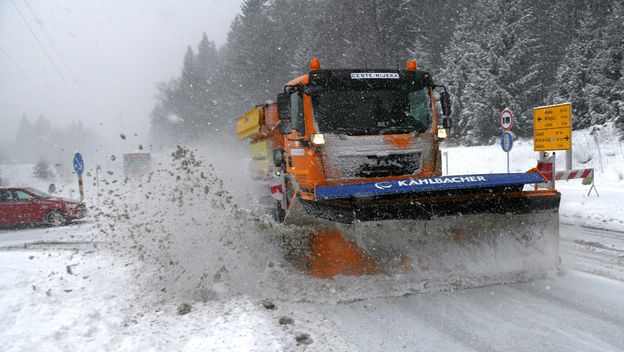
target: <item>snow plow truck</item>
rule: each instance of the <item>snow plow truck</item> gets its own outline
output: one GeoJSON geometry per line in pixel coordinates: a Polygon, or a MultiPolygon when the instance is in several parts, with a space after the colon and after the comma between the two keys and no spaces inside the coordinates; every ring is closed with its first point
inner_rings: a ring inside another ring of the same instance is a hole
{"type": "Polygon", "coordinates": [[[559,214],[560,195],[553,187],[543,188],[546,177],[535,168],[525,173],[442,175],[440,143],[448,136],[451,126],[451,102],[446,87],[435,85],[429,73],[418,69],[415,61],[408,61],[406,69],[321,69],[319,60],[311,59],[309,73],[287,83],[275,102],[258,105],[237,119],[236,131],[240,140],[248,139],[252,178],[261,182],[271,200],[274,221],[309,229],[302,238],[292,241],[296,266],[317,278],[330,278],[340,275],[370,275],[384,273],[413,274],[428,280],[437,277],[448,282],[476,280],[476,285],[517,281],[553,270],[558,266],[559,214]],[[478,281],[485,276],[489,282],[478,281]]]}

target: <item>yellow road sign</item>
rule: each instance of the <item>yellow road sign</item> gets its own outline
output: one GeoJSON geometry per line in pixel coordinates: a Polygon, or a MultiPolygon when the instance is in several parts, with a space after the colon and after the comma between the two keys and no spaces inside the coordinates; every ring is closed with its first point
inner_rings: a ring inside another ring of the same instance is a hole
{"type": "Polygon", "coordinates": [[[571,103],[561,104],[534,108],[534,151],[571,150],[571,140],[572,136],[571,125],[571,103]]]}
{"type": "Polygon", "coordinates": [[[554,128],[556,129],[539,130],[535,131],[534,138],[534,151],[540,151],[567,150],[571,149],[571,128],[554,128]]]}

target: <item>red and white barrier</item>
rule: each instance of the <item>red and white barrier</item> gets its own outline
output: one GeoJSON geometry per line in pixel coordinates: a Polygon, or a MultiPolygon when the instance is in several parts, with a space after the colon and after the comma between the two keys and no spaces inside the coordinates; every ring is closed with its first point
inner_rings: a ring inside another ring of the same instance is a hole
{"type": "Polygon", "coordinates": [[[545,183],[537,184],[535,188],[543,187],[554,190],[555,188],[555,181],[559,181],[575,179],[582,179],[582,185],[592,185],[587,196],[591,195],[591,190],[595,191],[597,196],[599,196],[594,184],[594,172],[593,168],[575,170],[555,171],[555,154],[550,155],[547,153],[540,153],[537,165],[537,169],[544,178],[545,183]]]}
{"type": "Polygon", "coordinates": [[[583,184],[590,184],[593,180],[593,168],[574,170],[570,170],[558,171],[554,170],[555,160],[555,154],[548,156],[545,154],[541,154],[537,166],[538,171],[542,174],[547,182],[568,180],[577,179],[583,179],[583,184]]]}
{"type": "Polygon", "coordinates": [[[553,174],[554,156],[549,156],[551,157],[541,158],[539,161],[538,159],[537,168],[539,171],[543,176],[546,181],[550,181],[552,180],[553,174]]]}
{"type": "Polygon", "coordinates": [[[555,180],[558,181],[563,180],[580,179],[584,179],[589,177],[593,177],[593,170],[594,169],[591,168],[587,169],[573,170],[561,171],[557,171],[555,174],[555,180]]]}

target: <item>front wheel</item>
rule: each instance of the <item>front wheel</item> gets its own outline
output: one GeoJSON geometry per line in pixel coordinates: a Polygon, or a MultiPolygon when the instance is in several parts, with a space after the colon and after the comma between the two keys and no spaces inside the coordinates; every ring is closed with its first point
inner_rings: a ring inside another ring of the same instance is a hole
{"type": "Polygon", "coordinates": [[[63,214],[58,211],[55,210],[48,213],[45,217],[45,223],[49,226],[58,226],[63,225],[67,223],[67,221],[63,214]]]}
{"type": "Polygon", "coordinates": [[[272,212],[274,220],[279,223],[283,222],[285,218],[285,210],[283,209],[281,201],[275,200],[272,212]]]}

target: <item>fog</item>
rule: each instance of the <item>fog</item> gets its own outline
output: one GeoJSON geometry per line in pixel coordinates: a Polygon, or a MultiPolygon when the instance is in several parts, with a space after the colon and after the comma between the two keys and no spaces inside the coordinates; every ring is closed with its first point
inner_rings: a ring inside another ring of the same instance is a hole
{"type": "Polygon", "coordinates": [[[42,114],[55,126],[65,128],[73,121],[80,121],[99,135],[107,137],[123,133],[146,137],[149,127],[149,115],[154,106],[155,84],[170,79],[179,74],[187,45],[196,45],[204,32],[219,46],[225,42],[231,22],[239,11],[241,0],[174,1],[158,0],[137,2],[116,0],[100,1],[66,0],[46,1],[24,0],[0,0],[0,116],[0,147],[12,141],[21,117],[25,114],[32,123],[42,114]]]}

